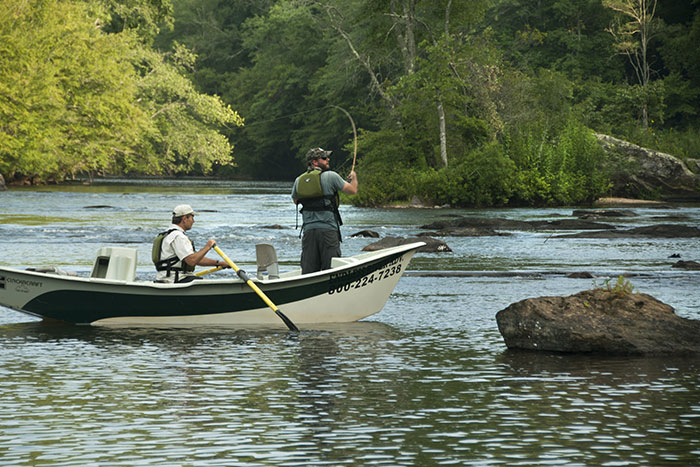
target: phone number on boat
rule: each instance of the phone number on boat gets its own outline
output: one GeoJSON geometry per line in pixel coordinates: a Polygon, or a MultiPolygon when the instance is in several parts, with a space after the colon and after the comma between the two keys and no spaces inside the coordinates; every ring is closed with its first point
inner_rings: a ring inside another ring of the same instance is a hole
{"type": "Polygon", "coordinates": [[[367,286],[377,281],[380,281],[396,274],[400,273],[402,266],[401,262],[394,266],[388,267],[376,273],[372,273],[357,280],[329,290],[328,294],[340,293],[367,286]]]}

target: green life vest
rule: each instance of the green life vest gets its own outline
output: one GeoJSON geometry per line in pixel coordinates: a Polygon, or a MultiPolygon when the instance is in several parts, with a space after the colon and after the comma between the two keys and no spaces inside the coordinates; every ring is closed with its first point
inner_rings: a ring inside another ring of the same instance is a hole
{"type": "MultiPolygon", "coordinates": [[[[191,266],[184,261],[182,261],[182,267],[172,267],[181,260],[176,256],[164,259],[161,259],[162,244],[165,238],[176,229],[171,229],[166,231],[159,233],[154,240],[152,250],[152,259],[157,271],[168,271],[168,276],[171,271],[193,272],[195,270],[195,266],[191,266]]],[[[193,248],[194,250],[194,242],[190,239],[193,248]]]]}
{"type": "Polygon", "coordinates": [[[312,169],[300,175],[297,179],[297,186],[296,193],[298,201],[302,204],[302,213],[304,209],[311,211],[328,211],[337,212],[339,204],[339,195],[336,191],[333,195],[324,195],[321,184],[321,170],[312,169]],[[329,199],[330,203],[324,201],[329,199]]]}
{"type": "MultiPolygon", "coordinates": [[[[298,213],[306,210],[311,211],[328,211],[332,212],[336,221],[338,232],[338,238],[342,243],[342,237],[340,231],[340,226],[343,225],[339,210],[340,198],[337,190],[331,195],[324,195],[321,184],[321,177],[322,171],[317,169],[311,169],[296,178],[296,198],[302,206],[301,210],[297,212],[297,228],[298,226],[298,213]],[[330,201],[327,204],[326,200],[330,201]]],[[[299,235],[301,236],[304,229],[303,224],[299,235]]]]}

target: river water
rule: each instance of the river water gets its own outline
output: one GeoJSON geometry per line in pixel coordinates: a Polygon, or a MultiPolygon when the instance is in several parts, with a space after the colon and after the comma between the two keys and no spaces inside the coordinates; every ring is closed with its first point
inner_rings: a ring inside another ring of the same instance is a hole
{"type": "MultiPolygon", "coordinates": [[[[560,239],[557,232],[514,232],[508,237],[444,237],[453,253],[417,253],[383,311],[359,323],[305,327],[298,336],[280,329],[197,328],[193,329],[109,328],[48,325],[0,306],[0,465],[151,465],[226,466],[383,465],[700,465],[700,358],[613,357],[508,351],[497,329],[495,313],[517,300],[547,295],[566,295],[602,285],[626,273],[636,291],[648,293],[673,306],[681,317],[700,319],[699,273],[671,268],[676,259],[699,260],[698,239],[560,239]],[[595,279],[570,279],[568,272],[592,273],[595,279]],[[433,272],[448,270],[454,275],[442,278],[433,272]]],[[[138,247],[138,277],[153,277],[150,253],[151,238],[169,224],[169,213],[176,204],[189,203],[199,212],[191,236],[200,247],[211,236],[240,267],[254,273],[255,243],[273,243],[283,270],[297,265],[300,246],[288,184],[240,182],[111,180],[85,186],[15,189],[0,193],[0,265],[18,267],[56,266],[87,276],[98,248],[107,245],[138,247]]],[[[503,217],[522,220],[571,218],[573,208],[488,210],[365,209],[343,206],[343,254],[355,254],[374,239],[348,237],[358,230],[371,229],[383,235],[411,236],[421,232],[420,225],[455,215],[503,217]]],[[[700,207],[632,208],[637,215],[612,222],[627,228],[662,222],[698,226],[700,207]]]]}

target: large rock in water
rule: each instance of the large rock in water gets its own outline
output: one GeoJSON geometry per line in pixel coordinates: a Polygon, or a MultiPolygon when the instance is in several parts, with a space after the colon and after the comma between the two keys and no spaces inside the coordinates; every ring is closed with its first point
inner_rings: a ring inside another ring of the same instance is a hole
{"type": "Polygon", "coordinates": [[[389,236],[384,238],[377,242],[372,243],[364,247],[361,251],[377,251],[383,249],[416,242],[423,242],[426,244],[418,249],[419,252],[450,252],[452,251],[446,243],[440,240],[429,237],[411,237],[407,238],[399,237],[393,237],[389,236]]]}
{"type": "Polygon", "coordinates": [[[636,198],[643,198],[651,194],[656,194],[665,200],[674,201],[695,201],[700,200],[700,191],[698,187],[700,183],[700,176],[690,171],[683,161],[669,154],[641,147],[607,135],[595,134],[608,155],[614,169],[612,192],[617,196],[636,198]]]}
{"type": "Polygon", "coordinates": [[[700,321],[686,319],[675,315],[673,308],[646,294],[616,292],[605,289],[593,289],[567,297],[547,297],[528,299],[515,303],[498,312],[496,316],[498,327],[508,348],[565,352],[596,352],[612,354],[645,354],[650,355],[673,354],[700,354],[700,321]]]}
{"type": "Polygon", "coordinates": [[[657,224],[659,225],[646,226],[623,230],[614,230],[588,231],[555,236],[555,238],[657,238],[685,238],[700,237],[700,229],[696,227],[677,224],[657,224]]]}

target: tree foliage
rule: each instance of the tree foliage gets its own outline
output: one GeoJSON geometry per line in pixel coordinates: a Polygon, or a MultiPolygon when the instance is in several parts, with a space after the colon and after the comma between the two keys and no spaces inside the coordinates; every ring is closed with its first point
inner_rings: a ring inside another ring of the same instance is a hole
{"type": "Polygon", "coordinates": [[[227,165],[233,162],[231,155],[232,145],[216,128],[243,124],[241,117],[218,97],[198,93],[190,80],[184,76],[185,69],[191,67],[195,58],[188,50],[177,45],[169,61],[162,55],[144,48],[139,50],[135,61],[138,77],[138,97],[156,131],[143,138],[148,147],[144,147],[142,153],[150,156],[133,161],[134,165],[126,168],[148,173],[210,173],[214,165],[227,165]]]}
{"type": "MultiPolygon", "coordinates": [[[[192,65],[194,58],[180,47],[169,58],[150,49],[137,30],[126,29],[113,33],[106,33],[103,26],[114,22],[107,4],[88,1],[38,1],[9,0],[4,4],[7,13],[0,18],[0,170],[9,179],[58,180],[81,173],[122,173],[134,170],[147,173],[209,172],[214,164],[230,164],[232,145],[216,129],[222,126],[242,124],[241,118],[218,98],[197,93],[193,85],[185,76],[184,67],[192,65]]],[[[129,11],[145,11],[134,2],[129,11]]],[[[125,6],[111,1],[112,7],[125,6]]]]}
{"type": "Polygon", "coordinates": [[[353,131],[344,111],[348,111],[357,127],[359,153],[356,167],[363,184],[354,201],[365,205],[408,200],[415,195],[438,204],[468,205],[579,204],[606,193],[607,177],[597,169],[602,155],[591,133],[602,132],[683,157],[700,158],[700,115],[697,103],[700,96],[700,2],[605,0],[434,0],[6,0],[8,14],[0,19],[0,172],[9,179],[24,177],[59,178],[76,173],[124,172],[217,175],[292,180],[303,167],[302,157],[311,146],[334,149],[333,167],[343,173],[352,165],[353,131]],[[230,153],[235,142],[236,166],[230,153]]]}
{"type": "Polygon", "coordinates": [[[106,169],[112,166],[119,154],[128,153],[139,138],[143,127],[148,127],[148,117],[136,103],[137,86],[127,51],[133,48],[132,38],[127,35],[106,36],[91,22],[85,21],[85,17],[106,18],[97,5],[87,5],[81,2],[33,2],[7,0],[7,14],[0,17],[0,63],[0,140],[0,170],[12,179],[18,175],[43,178],[60,177],[78,172],[87,172],[106,169]]]}

